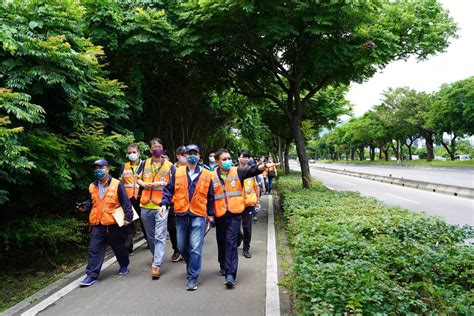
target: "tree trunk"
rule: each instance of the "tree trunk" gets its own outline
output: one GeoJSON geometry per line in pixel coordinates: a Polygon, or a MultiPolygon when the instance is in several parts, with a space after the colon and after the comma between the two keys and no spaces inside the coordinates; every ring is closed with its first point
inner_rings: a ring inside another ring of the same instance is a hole
{"type": "Polygon", "coordinates": [[[282,141],[280,137],[278,137],[278,162],[282,163],[284,158],[283,157],[283,148],[282,141]]]}
{"type": "Polygon", "coordinates": [[[298,157],[300,162],[302,181],[304,188],[309,188],[311,181],[311,176],[310,172],[309,163],[304,142],[304,137],[302,132],[300,128],[301,122],[300,118],[295,117],[293,121],[293,129],[298,157]]]}
{"type": "Polygon", "coordinates": [[[434,133],[431,132],[426,130],[420,130],[421,135],[422,135],[425,140],[426,147],[427,151],[427,161],[430,162],[434,159],[434,143],[433,139],[434,133]]]}
{"type": "Polygon", "coordinates": [[[355,157],[355,152],[353,148],[351,148],[350,151],[350,159],[352,162],[355,158],[354,155],[355,157]]]}
{"type": "Polygon", "coordinates": [[[370,161],[374,161],[375,159],[375,146],[374,148],[371,144],[369,147],[369,157],[370,161]]]}
{"type": "Polygon", "coordinates": [[[408,149],[409,159],[411,162],[412,158],[412,144],[408,145],[407,144],[408,149]]]}
{"type": "Polygon", "coordinates": [[[291,143],[287,142],[284,146],[284,163],[285,175],[288,175],[290,170],[289,163],[289,151],[291,143]]]}
{"type": "Polygon", "coordinates": [[[434,148],[433,139],[431,138],[427,138],[429,139],[425,139],[426,143],[427,153],[427,161],[430,162],[433,160],[434,160],[434,148]]]}
{"type": "Polygon", "coordinates": [[[365,157],[364,153],[365,149],[364,146],[360,146],[359,149],[359,160],[362,161],[366,158],[365,157]]]}
{"type": "Polygon", "coordinates": [[[379,160],[382,160],[382,147],[380,147],[379,150],[379,160]]]}
{"type": "Polygon", "coordinates": [[[457,137],[458,136],[454,134],[454,135],[450,143],[450,145],[445,143],[442,138],[442,134],[441,137],[441,143],[442,145],[446,150],[450,156],[451,160],[454,161],[455,159],[456,147],[456,143],[455,141],[457,137]]]}
{"type": "Polygon", "coordinates": [[[383,147],[382,151],[383,151],[385,161],[388,161],[389,160],[388,153],[388,149],[390,148],[386,147],[383,147]]]}

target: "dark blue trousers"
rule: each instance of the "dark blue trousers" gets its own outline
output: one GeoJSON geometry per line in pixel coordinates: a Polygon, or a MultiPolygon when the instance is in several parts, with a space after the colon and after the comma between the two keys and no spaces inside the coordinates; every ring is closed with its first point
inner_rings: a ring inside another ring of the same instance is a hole
{"type": "Polygon", "coordinates": [[[220,269],[224,270],[226,275],[228,274],[232,274],[235,280],[237,274],[238,264],[238,255],[237,251],[238,243],[238,239],[242,218],[241,214],[232,214],[228,212],[225,215],[219,218],[215,217],[216,231],[216,236],[218,247],[218,258],[220,269]]]}
{"type": "Polygon", "coordinates": [[[100,224],[91,226],[91,231],[88,255],[88,263],[86,269],[86,274],[90,277],[97,279],[99,275],[104,260],[106,243],[110,245],[115,255],[120,266],[129,266],[129,260],[128,251],[125,246],[125,242],[127,235],[126,229],[115,224],[104,226],[100,224]]]}

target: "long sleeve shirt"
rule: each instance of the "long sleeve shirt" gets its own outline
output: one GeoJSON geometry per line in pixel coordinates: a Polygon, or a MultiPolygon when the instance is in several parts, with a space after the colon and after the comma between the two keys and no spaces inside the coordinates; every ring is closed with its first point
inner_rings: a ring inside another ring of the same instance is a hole
{"type": "MultiPolygon", "coordinates": [[[[160,206],[170,206],[172,201],[173,196],[175,191],[175,177],[176,169],[171,169],[171,175],[170,180],[164,189],[162,199],[160,206]]],[[[198,181],[200,177],[202,172],[202,168],[197,165],[195,171],[194,169],[194,174],[198,173],[199,175],[192,180],[188,172],[190,171],[188,167],[186,167],[188,184],[188,192],[189,200],[191,200],[195,190],[198,181]]],[[[214,192],[212,182],[208,189],[207,200],[207,215],[212,216],[214,215],[214,192]]],[[[176,216],[185,216],[183,215],[198,216],[189,211],[185,213],[177,213],[176,216]]]]}
{"type": "MultiPolygon", "coordinates": [[[[245,179],[257,176],[263,172],[263,170],[258,170],[258,165],[254,165],[254,166],[246,168],[238,167],[237,170],[237,174],[239,179],[241,183],[242,189],[244,186],[244,181],[245,179]]],[[[217,172],[219,179],[223,186],[225,186],[225,180],[222,176],[222,171],[218,168],[217,167],[217,172]]],[[[224,216],[240,216],[240,214],[234,214],[227,210],[224,216]]]]}
{"type": "MultiPolygon", "coordinates": [[[[246,168],[238,167],[237,169],[237,173],[242,186],[243,187],[244,186],[244,182],[243,181],[248,178],[254,177],[262,173],[264,171],[258,169],[258,165],[254,165],[251,167],[246,168]]],[[[222,173],[219,167],[217,169],[217,173],[222,184],[224,185],[225,181],[222,177],[222,173]]]]}
{"type": "MultiPolygon", "coordinates": [[[[125,189],[124,185],[120,181],[117,191],[119,201],[124,211],[125,217],[124,215],[124,220],[129,222],[132,220],[133,216],[132,206],[125,189]]],[[[90,212],[92,208],[92,199],[90,199],[85,202],[84,206],[87,212],[90,212]]],[[[108,183],[107,181],[107,186],[109,186],[113,176],[109,176],[108,183]]],[[[95,180],[93,184],[96,186],[100,186],[98,180],[95,180]]]]}

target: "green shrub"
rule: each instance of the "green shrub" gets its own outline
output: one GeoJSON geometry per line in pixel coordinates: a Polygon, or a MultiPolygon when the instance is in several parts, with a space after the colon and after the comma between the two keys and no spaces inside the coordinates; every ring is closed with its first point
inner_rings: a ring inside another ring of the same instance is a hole
{"type": "Polygon", "coordinates": [[[316,182],[311,189],[302,189],[299,176],[279,177],[278,184],[284,214],[288,221],[287,232],[294,259],[294,285],[298,311],[304,314],[339,313],[360,313],[364,314],[387,313],[391,314],[424,313],[469,314],[474,311],[470,308],[472,300],[474,250],[471,246],[464,245],[464,240],[473,236],[472,226],[461,228],[448,224],[441,219],[395,207],[390,207],[372,198],[361,197],[358,193],[329,191],[316,182]]]}
{"type": "Polygon", "coordinates": [[[0,233],[0,239],[1,251],[5,253],[13,253],[25,250],[32,250],[38,248],[42,248],[46,251],[55,251],[61,246],[67,246],[67,247],[86,244],[87,236],[85,232],[87,224],[74,218],[45,217],[43,218],[24,218],[7,222],[7,224],[1,226],[0,233]]]}

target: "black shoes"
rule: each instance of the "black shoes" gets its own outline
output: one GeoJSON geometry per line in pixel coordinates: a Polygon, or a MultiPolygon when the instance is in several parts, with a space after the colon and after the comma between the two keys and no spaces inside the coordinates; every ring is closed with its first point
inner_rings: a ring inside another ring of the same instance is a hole
{"type": "Polygon", "coordinates": [[[248,249],[244,249],[243,252],[243,256],[246,258],[250,258],[252,257],[250,251],[248,249]]]}

